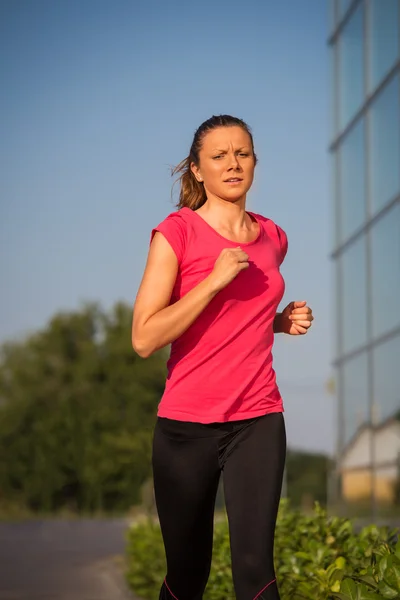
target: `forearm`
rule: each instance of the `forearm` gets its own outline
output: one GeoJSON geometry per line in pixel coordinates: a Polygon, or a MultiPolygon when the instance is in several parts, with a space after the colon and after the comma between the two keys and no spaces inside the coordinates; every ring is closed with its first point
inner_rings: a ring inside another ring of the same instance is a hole
{"type": "Polygon", "coordinates": [[[208,305],[218,292],[212,278],[209,276],[183,297],[175,303],[164,308],[150,317],[139,327],[132,340],[134,348],[142,357],[147,357],[157,350],[166,346],[174,341],[184,333],[193,323],[208,305]]]}

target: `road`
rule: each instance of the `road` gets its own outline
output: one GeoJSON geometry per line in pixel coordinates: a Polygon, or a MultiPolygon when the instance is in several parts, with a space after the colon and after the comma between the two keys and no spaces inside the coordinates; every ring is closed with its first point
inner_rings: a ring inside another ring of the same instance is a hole
{"type": "Polygon", "coordinates": [[[120,566],[124,550],[124,535],[127,525],[125,520],[55,520],[29,521],[18,523],[0,523],[0,600],[135,600],[126,587],[120,566]]]}

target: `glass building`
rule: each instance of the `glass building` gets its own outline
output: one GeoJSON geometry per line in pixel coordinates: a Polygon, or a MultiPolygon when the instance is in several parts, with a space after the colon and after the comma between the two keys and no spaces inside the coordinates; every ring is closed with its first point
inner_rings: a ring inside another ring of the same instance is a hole
{"type": "Polygon", "coordinates": [[[335,274],[337,332],[335,361],[337,386],[338,418],[337,468],[339,497],[343,506],[352,506],[357,514],[388,515],[400,508],[400,87],[400,0],[331,0],[331,17],[329,47],[332,63],[332,115],[331,154],[334,189],[334,241],[332,254],[335,274]]]}

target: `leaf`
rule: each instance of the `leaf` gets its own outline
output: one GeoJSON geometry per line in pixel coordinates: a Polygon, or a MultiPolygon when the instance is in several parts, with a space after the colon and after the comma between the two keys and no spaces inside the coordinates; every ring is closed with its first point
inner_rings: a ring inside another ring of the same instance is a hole
{"type": "Polygon", "coordinates": [[[357,600],[379,600],[380,596],[373,592],[369,591],[367,587],[363,584],[359,585],[361,586],[357,586],[357,600]]]}
{"type": "Polygon", "coordinates": [[[358,600],[357,593],[356,585],[354,581],[349,578],[345,578],[342,582],[340,590],[342,593],[347,595],[347,599],[348,598],[351,600],[358,600]]]}
{"type": "Polygon", "coordinates": [[[380,596],[373,592],[369,591],[365,584],[356,584],[352,579],[348,578],[343,581],[341,588],[341,593],[334,596],[341,600],[379,600],[380,596]]]}
{"type": "Polygon", "coordinates": [[[357,578],[358,581],[362,583],[364,583],[376,590],[378,589],[378,585],[374,578],[371,576],[362,576],[358,575],[357,578]]]}
{"type": "Polygon", "coordinates": [[[385,572],[387,568],[388,564],[387,556],[383,556],[379,561],[378,566],[378,574],[380,579],[383,580],[384,578],[385,572]]]}
{"type": "Polygon", "coordinates": [[[305,560],[310,561],[312,558],[311,554],[309,554],[305,552],[299,551],[301,552],[296,552],[294,555],[295,557],[304,559],[305,560]]]}
{"type": "Polygon", "coordinates": [[[335,563],[338,569],[344,569],[346,564],[346,561],[344,557],[340,556],[341,557],[336,558],[335,563]]]}
{"type": "Polygon", "coordinates": [[[341,582],[346,572],[342,569],[337,569],[335,563],[334,564],[330,566],[326,572],[329,581],[332,586],[335,581],[337,581],[341,582]]]}
{"type": "Polygon", "coordinates": [[[379,593],[381,598],[391,599],[398,598],[399,596],[398,592],[394,589],[393,588],[388,586],[386,583],[383,582],[379,584],[379,593]]]}
{"type": "Polygon", "coordinates": [[[400,565],[396,564],[393,564],[392,569],[394,578],[396,579],[396,583],[400,593],[400,565]]]}

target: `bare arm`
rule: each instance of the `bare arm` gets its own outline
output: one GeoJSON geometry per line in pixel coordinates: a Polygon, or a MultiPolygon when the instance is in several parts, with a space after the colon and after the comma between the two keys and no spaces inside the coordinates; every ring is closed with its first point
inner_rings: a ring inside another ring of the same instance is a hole
{"type": "Polygon", "coordinates": [[[145,270],[136,300],[133,314],[132,335],[132,345],[136,352],[145,359],[154,352],[174,341],[188,329],[219,291],[224,287],[242,270],[248,267],[247,256],[241,249],[223,250],[217,261],[213,271],[201,282],[174,304],[169,304],[178,271],[178,260],[173,250],[163,235],[157,232],[154,237],[151,245],[145,270]]]}

